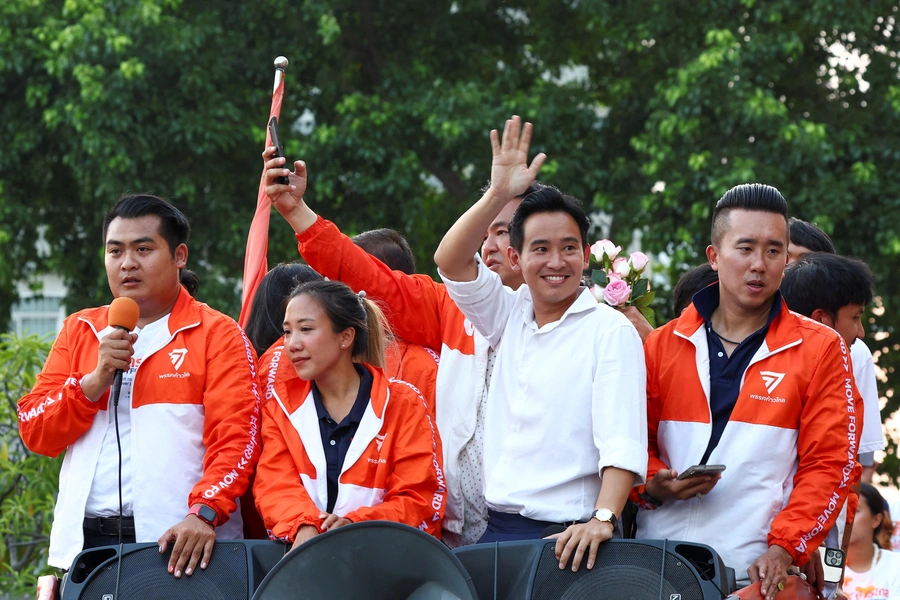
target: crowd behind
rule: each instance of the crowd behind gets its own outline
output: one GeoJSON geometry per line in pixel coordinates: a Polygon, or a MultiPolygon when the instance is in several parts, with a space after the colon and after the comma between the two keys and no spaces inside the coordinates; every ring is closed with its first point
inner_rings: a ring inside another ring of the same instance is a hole
{"type": "MultiPolygon", "coordinates": [[[[864,262],[840,255],[824,231],[788,215],[788,203],[774,186],[741,182],[715,202],[706,263],[687,272],[674,288],[675,320],[654,329],[634,307],[611,307],[597,300],[583,278],[591,253],[588,218],[578,200],[536,179],[546,156],[527,157],[533,128],[515,116],[491,136],[491,177],[482,197],[448,230],[434,256],[442,282],[416,272],[412,251],[400,233],[382,228],[350,238],[306,204],[307,166],[264,151],[266,194],[295,233],[302,261],[275,266],[256,289],[246,328],[192,297],[198,284],[187,267],[189,220],[171,203],[151,195],[126,195],[109,210],[102,228],[105,264],[112,296],[133,298],[141,310],[136,328],[115,327],[105,305],[68,316],[33,390],[18,402],[20,435],[31,450],[51,457],[65,453],[47,563],[64,573],[83,549],[125,542],[157,541],[174,578],[208,566],[217,539],[266,538],[284,541],[292,551],[324,532],[366,520],[389,520],[413,526],[454,546],[553,537],[560,569],[592,569],[600,544],[613,537],[685,540],[711,545],[744,585],[759,585],[760,595],[773,599],[793,575],[803,577],[825,597],[900,599],[900,534],[872,480],[875,452],[884,448],[873,362],[861,318],[873,298],[876,280],[864,262]],[[825,547],[846,551],[843,589],[826,581],[820,556],[825,547]],[[117,372],[122,376],[117,402],[110,399],[117,372]]],[[[51,597],[58,585],[53,576],[39,582],[38,597],[51,597]]]]}

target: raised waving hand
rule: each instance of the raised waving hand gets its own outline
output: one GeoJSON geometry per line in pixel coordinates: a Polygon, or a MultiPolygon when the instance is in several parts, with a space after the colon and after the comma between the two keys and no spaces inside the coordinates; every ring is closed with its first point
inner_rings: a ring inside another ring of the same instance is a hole
{"type": "Polygon", "coordinates": [[[530,166],[528,164],[528,154],[533,128],[531,123],[526,122],[523,127],[519,116],[515,115],[506,122],[501,139],[496,129],[489,132],[492,149],[491,188],[494,194],[500,197],[511,199],[522,195],[535,180],[546,158],[545,153],[540,153],[534,157],[530,166]]]}

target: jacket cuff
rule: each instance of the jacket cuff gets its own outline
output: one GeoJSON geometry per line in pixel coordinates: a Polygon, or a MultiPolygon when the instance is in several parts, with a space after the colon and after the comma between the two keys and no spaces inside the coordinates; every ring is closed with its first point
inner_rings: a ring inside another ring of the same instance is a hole
{"type": "Polygon", "coordinates": [[[75,373],[70,376],[65,385],[71,386],[74,399],[76,399],[82,407],[86,408],[91,415],[97,412],[103,400],[109,398],[110,390],[108,389],[102,393],[96,402],[90,400],[85,394],[82,387],[82,381],[88,374],[75,373]]]}
{"type": "Polygon", "coordinates": [[[328,226],[328,221],[318,215],[315,223],[303,232],[299,234],[295,234],[295,237],[300,245],[304,244],[312,240],[328,226]]]}
{"type": "MultiPolygon", "coordinates": [[[[774,537],[774,536],[771,532],[768,536],[768,546],[778,546],[785,550],[790,556],[792,560],[792,564],[796,566],[801,566],[809,558],[805,558],[798,554],[795,548],[790,543],[783,539],[774,537]],[[801,562],[801,557],[804,560],[801,562]]],[[[809,553],[816,549],[812,546],[808,546],[809,553]]]]}
{"type": "Polygon", "coordinates": [[[313,526],[321,532],[321,525],[324,520],[316,519],[301,515],[295,522],[291,524],[285,537],[288,542],[293,543],[300,528],[308,525],[313,526]]]}

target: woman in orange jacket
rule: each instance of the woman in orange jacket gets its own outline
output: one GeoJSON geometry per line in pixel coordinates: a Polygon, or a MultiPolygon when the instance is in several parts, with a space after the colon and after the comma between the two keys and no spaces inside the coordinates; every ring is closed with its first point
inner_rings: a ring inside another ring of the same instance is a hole
{"type": "Polygon", "coordinates": [[[254,487],[255,501],[271,538],[293,543],[294,548],[324,531],[365,520],[388,520],[403,523],[439,536],[446,492],[442,469],[440,438],[423,400],[414,387],[384,375],[384,318],[376,304],[337,281],[314,281],[300,285],[290,296],[284,320],[284,347],[268,354],[260,364],[259,375],[265,391],[262,412],[263,449],[254,487]],[[290,361],[294,372],[278,368],[282,361],[290,361]]]}

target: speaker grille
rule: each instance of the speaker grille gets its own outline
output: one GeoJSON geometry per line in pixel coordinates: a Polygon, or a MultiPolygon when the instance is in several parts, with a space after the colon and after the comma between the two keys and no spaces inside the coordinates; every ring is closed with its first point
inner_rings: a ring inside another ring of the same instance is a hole
{"type": "Polygon", "coordinates": [[[193,575],[176,579],[167,572],[168,552],[162,556],[154,545],[124,555],[122,559],[118,598],[113,596],[116,585],[117,559],[97,569],[85,586],[80,598],[94,600],[222,600],[249,600],[246,546],[239,543],[218,542],[215,547],[212,559],[205,570],[197,568],[193,575]]]}
{"type": "Polygon", "coordinates": [[[570,568],[559,570],[559,563],[554,554],[554,542],[544,545],[535,577],[531,600],[595,600],[599,598],[607,598],[619,600],[704,600],[703,590],[695,575],[685,561],[665,552],[664,578],[660,595],[660,572],[663,561],[663,549],[641,544],[616,545],[604,544],[600,546],[595,566],[589,572],[582,563],[578,572],[572,572],[570,568]]]}

